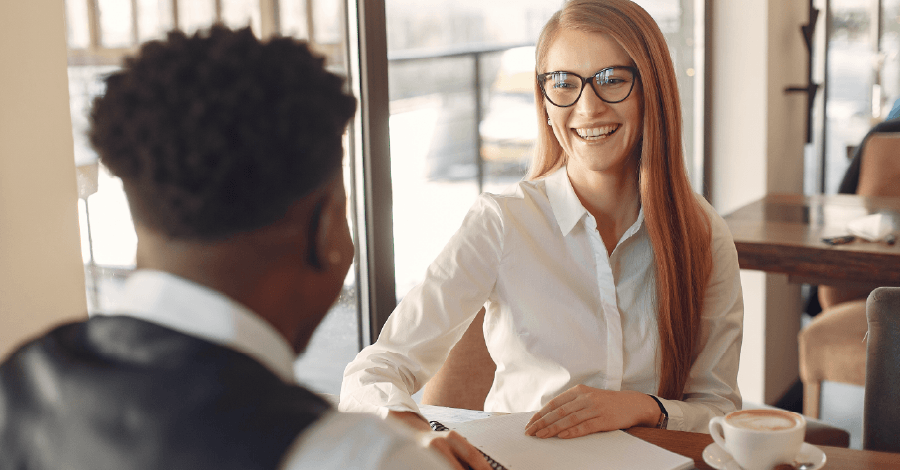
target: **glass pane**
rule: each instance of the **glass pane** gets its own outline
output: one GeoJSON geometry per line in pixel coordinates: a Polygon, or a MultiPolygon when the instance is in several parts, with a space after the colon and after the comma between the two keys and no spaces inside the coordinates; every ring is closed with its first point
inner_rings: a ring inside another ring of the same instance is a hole
{"type": "Polygon", "coordinates": [[[882,36],[880,41],[881,49],[880,57],[883,61],[881,70],[882,94],[884,99],[881,116],[887,118],[889,113],[900,96],[900,0],[884,0],[882,4],[883,8],[883,27],[882,36]]]}
{"type": "Polygon", "coordinates": [[[259,0],[222,0],[222,21],[228,26],[234,28],[240,28],[250,26],[256,35],[260,35],[260,21],[259,0]]]}
{"type": "Polygon", "coordinates": [[[79,206],[82,235],[82,251],[84,263],[89,313],[105,310],[121,284],[122,274],[132,271],[135,263],[136,237],[120,180],[111,176],[98,164],[96,155],[87,140],[88,116],[93,98],[103,93],[103,77],[119,68],[114,66],[74,66],[68,68],[71,119],[73,127],[74,150],[80,202],[79,206]]]}
{"type": "Polygon", "coordinates": [[[561,3],[542,0],[481,2],[450,0],[386,0],[391,116],[390,120],[396,277],[396,291],[398,299],[421,280],[426,268],[454,233],[480,190],[497,191],[523,177],[536,132],[531,83],[534,68],[533,49],[515,47],[534,43],[543,24],[561,3]],[[482,177],[479,182],[479,159],[483,155],[482,177]],[[478,149],[477,140],[480,134],[483,146],[478,149]],[[480,110],[475,109],[479,94],[481,105],[480,110]]]}
{"type": "Polygon", "coordinates": [[[481,156],[483,160],[484,190],[490,192],[499,192],[525,175],[537,132],[533,88],[535,68],[535,48],[531,46],[513,48],[499,53],[484,55],[482,59],[482,84],[489,89],[483,101],[484,114],[478,129],[481,139],[481,156]]]}
{"type": "MultiPolygon", "coordinates": [[[[703,95],[702,84],[698,79],[702,76],[696,69],[695,60],[696,54],[702,51],[702,43],[697,48],[695,37],[695,17],[694,10],[695,2],[691,0],[634,0],[654,18],[664,35],[674,64],[683,113],[683,130],[682,134],[686,167],[691,181],[695,186],[695,191],[702,192],[702,148],[702,140],[695,145],[695,140],[702,129],[696,129],[695,124],[702,126],[702,109],[695,109],[695,98],[703,95]]],[[[697,19],[702,22],[702,17],[697,19]]]]}
{"type": "Polygon", "coordinates": [[[216,17],[214,0],[193,0],[189,1],[178,1],[178,23],[181,30],[187,33],[194,33],[197,29],[208,28],[216,21],[216,17]]]}
{"type": "Polygon", "coordinates": [[[83,49],[90,47],[90,37],[88,16],[87,9],[87,0],[66,0],[66,15],[67,37],[68,47],[72,49],[83,49]]]}
{"type": "Polygon", "coordinates": [[[282,35],[295,37],[299,39],[309,39],[309,33],[307,8],[312,0],[280,0],[279,5],[280,11],[281,31],[282,35]]]}
{"type": "Polygon", "coordinates": [[[343,28],[341,27],[343,14],[342,3],[335,1],[317,1],[309,0],[313,2],[314,36],[314,42],[321,44],[338,44],[342,42],[343,35],[343,28]]]}
{"type": "Polygon", "coordinates": [[[172,29],[173,25],[173,13],[171,0],[138,0],[138,37],[140,42],[144,42],[150,40],[164,37],[166,31],[172,29]]]}
{"type": "Polygon", "coordinates": [[[835,193],[850,162],[849,158],[867,132],[879,119],[873,116],[873,88],[877,63],[877,48],[871,30],[875,25],[877,17],[870,8],[871,1],[837,0],[831,3],[831,27],[827,41],[828,46],[826,105],[827,115],[826,154],[825,193],[835,193]]]}
{"type": "Polygon", "coordinates": [[[130,1],[116,0],[97,0],[99,20],[101,25],[101,35],[103,46],[113,48],[133,46],[132,13],[132,5],[130,1]]]}

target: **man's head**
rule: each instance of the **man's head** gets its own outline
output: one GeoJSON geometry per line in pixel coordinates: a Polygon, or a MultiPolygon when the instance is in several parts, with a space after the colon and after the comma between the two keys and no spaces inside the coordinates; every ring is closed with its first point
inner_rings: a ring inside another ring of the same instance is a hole
{"type": "Polygon", "coordinates": [[[355,111],[356,99],[345,92],[343,79],[325,70],[323,59],[313,55],[304,43],[283,37],[260,42],[248,28],[236,31],[219,26],[189,37],[178,31],[170,33],[165,41],[146,42],[135,57],[127,60],[122,70],[108,77],[106,93],[94,101],[90,139],[106,168],[122,179],[138,234],[138,267],[164,270],[214,288],[243,303],[274,325],[299,352],[336,298],[354,255],[347,223],[342,171],[344,129],[355,111]]]}
{"type": "Polygon", "coordinates": [[[324,70],[323,59],[312,55],[305,44],[288,38],[277,38],[261,43],[248,28],[235,31],[216,25],[206,34],[199,33],[189,37],[178,31],[169,33],[167,40],[145,43],[137,56],[126,61],[123,69],[107,78],[107,93],[94,101],[90,138],[104,165],[114,174],[122,178],[136,224],[176,239],[219,240],[268,225],[281,218],[292,203],[314,191],[340,170],[342,158],[342,134],[355,109],[355,99],[343,91],[343,79],[324,70]]]}

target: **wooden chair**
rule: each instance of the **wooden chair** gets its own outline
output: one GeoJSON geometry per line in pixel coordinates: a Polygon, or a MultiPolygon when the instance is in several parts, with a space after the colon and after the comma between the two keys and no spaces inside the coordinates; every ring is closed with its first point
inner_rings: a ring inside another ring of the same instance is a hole
{"type": "Polygon", "coordinates": [[[451,351],[443,366],[424,387],[422,400],[422,404],[482,411],[486,397],[493,383],[496,366],[488,352],[483,335],[483,325],[485,310],[482,308],[459,341],[451,351]]]}
{"type": "Polygon", "coordinates": [[[804,387],[803,406],[803,414],[812,418],[819,418],[821,385],[824,380],[865,386],[865,366],[866,344],[864,340],[867,327],[865,319],[866,311],[866,300],[844,301],[822,311],[798,336],[799,350],[800,376],[804,387]]]}
{"type": "Polygon", "coordinates": [[[877,288],[869,295],[866,308],[868,327],[868,336],[863,424],[863,448],[867,450],[894,452],[900,452],[900,287],[877,288]]]}
{"type": "MultiPolygon", "coordinates": [[[[800,364],[800,373],[804,388],[804,415],[815,418],[819,416],[821,383],[826,380],[864,386],[866,353],[863,337],[866,330],[866,313],[865,300],[877,285],[844,285],[840,286],[819,286],[819,302],[824,310],[799,334],[800,364]]],[[[878,132],[870,135],[864,143],[861,156],[859,180],[856,194],[874,197],[900,197],[900,132],[878,132]]]]}
{"type": "MultiPolygon", "coordinates": [[[[493,382],[496,366],[488,352],[483,335],[484,308],[482,309],[472,322],[460,340],[451,351],[443,366],[425,386],[423,392],[422,404],[483,411],[485,399],[493,382]]],[[[808,420],[805,441],[815,445],[826,445],[840,447],[848,447],[850,437],[847,431],[829,425],[817,420],[808,420]]],[[[766,405],[744,403],[744,409],[763,408],[772,408],[766,405]]]]}

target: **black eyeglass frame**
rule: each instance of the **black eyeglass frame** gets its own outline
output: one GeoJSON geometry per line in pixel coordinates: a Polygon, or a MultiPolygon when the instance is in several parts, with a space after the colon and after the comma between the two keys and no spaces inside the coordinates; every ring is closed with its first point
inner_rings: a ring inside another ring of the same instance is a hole
{"type": "Polygon", "coordinates": [[[536,75],[539,87],[543,95],[549,102],[555,106],[564,108],[573,106],[579,101],[585,87],[591,81],[591,87],[595,95],[601,100],[607,103],[614,104],[619,103],[625,100],[629,97],[633,90],[635,82],[640,78],[636,67],[628,66],[614,66],[602,69],[588,77],[583,77],[575,73],[566,71],[554,71],[536,75]],[[625,69],[631,71],[633,78],[628,93],[621,100],[611,101],[603,98],[594,86],[593,82],[596,77],[608,70],[613,69],[625,69]],[[548,77],[560,73],[568,74],[577,77],[582,81],[582,85],[578,95],[574,101],[568,105],[560,105],[554,102],[548,95],[544,88],[544,84],[548,77]]]}

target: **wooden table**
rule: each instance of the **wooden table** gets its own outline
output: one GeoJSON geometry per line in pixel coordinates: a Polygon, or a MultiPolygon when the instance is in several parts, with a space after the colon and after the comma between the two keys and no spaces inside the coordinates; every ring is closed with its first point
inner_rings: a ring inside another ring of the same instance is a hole
{"type": "MultiPolygon", "coordinates": [[[[702,452],[713,441],[709,434],[636,427],[626,430],[627,433],[668,450],[692,459],[697,469],[708,470],[712,468],[703,461],[702,452]]],[[[859,470],[864,469],[900,469],[900,454],[894,454],[826,446],[818,446],[826,455],[825,469],[859,470]]],[[[504,413],[495,413],[458,409],[439,406],[421,405],[420,410],[430,420],[445,422],[460,422],[487,417],[504,413]]]]}
{"type": "MultiPolygon", "coordinates": [[[[707,434],[655,429],[651,428],[631,428],[625,432],[651,443],[694,460],[696,468],[700,470],[707,470],[712,468],[703,461],[702,456],[703,449],[712,442],[712,438],[707,434]]],[[[826,455],[826,464],[823,469],[839,469],[846,470],[869,469],[900,469],[900,454],[857,450],[826,446],[818,446],[826,455]]]]}
{"type": "Polygon", "coordinates": [[[821,238],[848,234],[846,226],[849,221],[872,213],[881,212],[890,214],[896,222],[900,221],[900,198],[868,198],[855,195],[821,195],[813,196],[773,194],[743,207],[724,217],[733,235],[741,268],[787,274],[790,282],[827,285],[842,284],[900,286],[900,242],[893,245],[857,240],[847,244],[831,246],[823,242],[821,238]]]}

